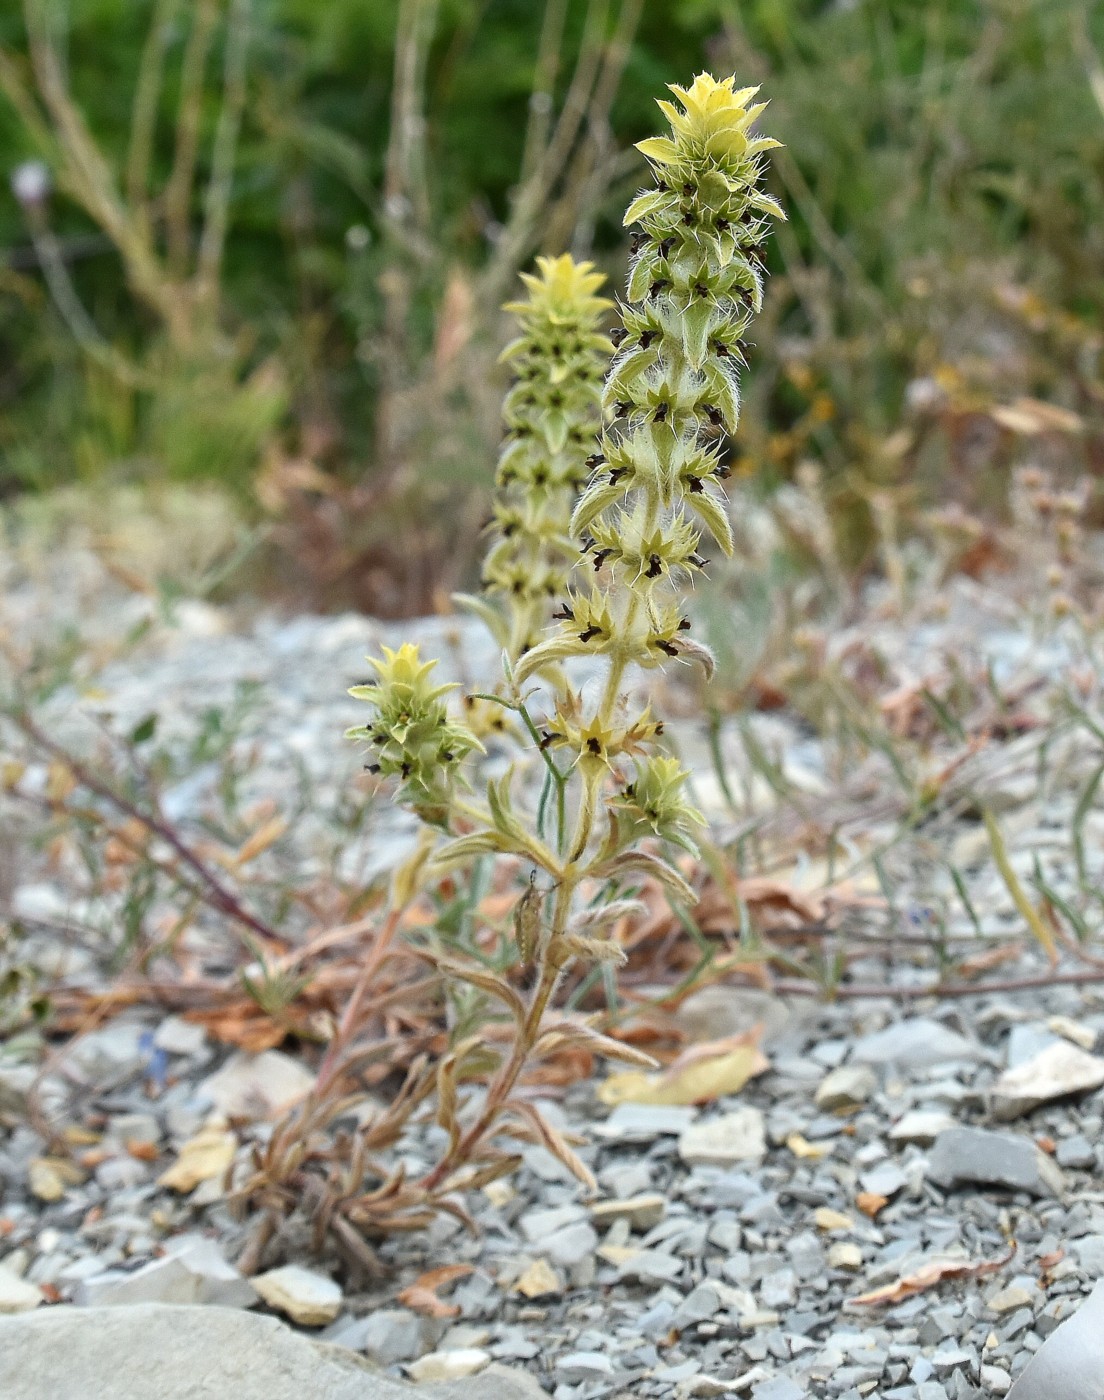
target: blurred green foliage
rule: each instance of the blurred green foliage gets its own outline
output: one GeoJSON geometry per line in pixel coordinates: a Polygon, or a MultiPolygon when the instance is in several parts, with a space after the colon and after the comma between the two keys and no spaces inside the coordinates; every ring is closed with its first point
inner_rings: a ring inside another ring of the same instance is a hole
{"type": "MultiPolygon", "coordinates": [[[[646,0],[610,109],[590,111],[580,141],[592,140],[601,179],[570,204],[573,229],[549,217],[525,250],[595,255],[618,284],[627,252],[617,216],[640,173],[638,160],[617,156],[655,128],[654,97],[706,66],[764,84],[773,131],[786,143],[770,178],[791,219],[772,247],[767,315],[754,351],[741,439],[742,465],[769,480],[787,477],[802,459],[819,459],[857,544],[868,492],[911,481],[929,501],[952,487],[973,505],[999,498],[993,471],[1013,464],[1025,443],[987,416],[990,405],[1032,396],[1064,404],[1079,420],[1056,444],[1078,470],[1103,471],[1101,325],[1104,287],[1104,11],[1085,0],[646,0]]],[[[81,348],[43,280],[19,202],[0,188],[0,493],[112,476],[221,479],[241,491],[276,460],[293,459],[344,483],[376,483],[379,506],[404,511],[425,454],[449,498],[489,481],[496,418],[478,345],[496,340],[499,291],[484,275],[519,185],[548,0],[252,0],[244,114],[235,159],[215,337],[182,355],[128,285],[118,251],[75,202],[55,192],[47,209],[73,290],[105,344],[150,371],[143,383],[127,385],[81,348]],[[415,9],[425,26],[424,124],[406,155],[424,205],[414,227],[388,207],[397,37],[415,9]],[[458,373],[439,372],[450,319],[461,321],[458,373]]],[[[115,170],[124,168],[153,0],[24,0],[46,20],[77,106],[115,170]]],[[[152,160],[153,191],[171,174],[182,56],[195,15],[205,3],[219,10],[200,111],[200,173],[189,210],[197,239],[220,105],[226,2],[186,0],[169,25],[152,160]]],[[[564,0],[565,39],[552,108],[559,111],[589,24],[613,32],[616,0],[564,0]]],[[[0,88],[0,169],[44,153],[0,88]]],[[[0,11],[0,55],[31,85],[25,20],[13,3],[0,11]]],[[[1053,434],[1039,432],[1029,446],[1048,452],[1053,434]]]]}

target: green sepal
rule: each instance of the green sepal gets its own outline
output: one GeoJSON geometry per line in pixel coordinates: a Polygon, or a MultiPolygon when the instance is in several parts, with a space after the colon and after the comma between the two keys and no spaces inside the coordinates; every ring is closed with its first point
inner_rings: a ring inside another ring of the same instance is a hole
{"type": "Polygon", "coordinates": [[[700,370],[709,353],[709,340],[715,317],[715,304],[710,296],[693,301],[682,313],[680,318],[684,353],[693,369],[700,370]]]}
{"type": "Polygon", "coordinates": [[[698,493],[688,494],[687,501],[708,529],[726,557],[731,557],[734,550],[734,542],[731,524],[723,504],[717,497],[704,490],[698,493]]]}
{"type": "Polygon", "coordinates": [[[629,487],[628,481],[618,482],[601,481],[589,487],[577,503],[571,520],[570,531],[573,536],[578,537],[583,533],[596,517],[626,494],[629,487]]]}
{"type": "Polygon", "coordinates": [[[630,203],[623,220],[623,226],[627,227],[676,204],[675,198],[670,192],[663,190],[649,190],[641,193],[630,203]]]}

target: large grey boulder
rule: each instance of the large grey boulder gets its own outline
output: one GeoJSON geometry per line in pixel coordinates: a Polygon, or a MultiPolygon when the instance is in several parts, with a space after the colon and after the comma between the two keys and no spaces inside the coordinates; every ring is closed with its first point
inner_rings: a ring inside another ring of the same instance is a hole
{"type": "Polygon", "coordinates": [[[60,1306],[0,1319],[0,1395],[5,1400],[211,1400],[398,1400],[538,1400],[543,1391],[530,1377],[496,1365],[461,1381],[411,1387],[381,1375],[354,1353],[295,1332],[275,1318],[213,1306],[142,1304],[129,1307],[84,1308],[60,1306]]]}
{"type": "Polygon", "coordinates": [[[1029,1363],[1008,1394],[1007,1400],[1104,1400],[1104,1282],[1100,1282],[1073,1316],[1052,1333],[1029,1363]]]}

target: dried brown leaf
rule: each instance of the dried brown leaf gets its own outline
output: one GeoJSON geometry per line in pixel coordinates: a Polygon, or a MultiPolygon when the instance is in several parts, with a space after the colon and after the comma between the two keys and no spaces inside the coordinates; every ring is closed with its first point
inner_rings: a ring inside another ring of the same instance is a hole
{"type": "Polygon", "coordinates": [[[1017,1251],[1014,1241],[1008,1253],[998,1260],[972,1262],[953,1259],[935,1259],[922,1266],[913,1273],[902,1277],[895,1282],[861,1295],[851,1301],[859,1304],[873,1306],[892,1304],[932,1288],[944,1281],[983,1277],[998,1272],[1010,1262],[1017,1251]]]}
{"type": "Polygon", "coordinates": [[[454,1264],[434,1268],[424,1273],[413,1283],[399,1292],[398,1301],[413,1311],[434,1318],[449,1318],[458,1316],[461,1310],[458,1305],[445,1303],[438,1295],[438,1290],[474,1272],[471,1264],[454,1264]]]}

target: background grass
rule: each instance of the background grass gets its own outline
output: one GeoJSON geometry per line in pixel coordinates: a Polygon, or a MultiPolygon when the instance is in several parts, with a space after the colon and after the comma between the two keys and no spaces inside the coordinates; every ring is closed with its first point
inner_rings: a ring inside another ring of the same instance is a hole
{"type": "Polygon", "coordinates": [[[642,0],[548,0],[236,0],[168,4],[146,211],[158,249],[165,221],[163,191],[177,151],[182,58],[205,5],[212,19],[211,48],[198,107],[198,173],[186,212],[192,247],[201,239],[207,183],[225,92],[222,73],[233,14],[249,19],[244,97],[214,318],[185,350],[136,292],[117,244],[67,191],[53,143],[58,121],[38,98],[27,36],[38,26],[57,56],[70,93],[127,202],[124,173],[154,5],[150,0],[29,0],[0,14],[7,85],[0,85],[0,166],[45,157],[62,181],[41,212],[95,344],[84,343],[43,277],[25,207],[0,191],[0,495],[82,484],[216,481],[245,517],[270,521],[269,577],[309,587],[314,603],[357,602],[389,613],[423,609],[471,568],[497,438],[499,303],[533,253],[570,247],[621,279],[627,250],[618,214],[644,172],[630,144],[656,128],[655,96],[705,66],[764,84],[770,131],[785,142],[770,177],[791,218],[771,245],[768,308],[757,329],[736,466],[770,489],[807,460],[819,462],[844,558],[862,564],[874,549],[873,509],[890,501],[900,514],[953,499],[980,511],[1002,511],[1011,469],[1031,460],[1099,482],[1104,463],[1101,311],[1104,291],[1104,13],[1086,0],[863,0],[828,5],[807,0],[642,0]],[[548,120],[570,105],[572,75],[610,38],[628,41],[623,64],[587,108],[567,159],[550,173],[532,229],[514,239],[527,150],[541,152],[541,47],[563,12],[563,36],[548,120]],[[1032,419],[1024,397],[1064,407],[1067,417],[1032,419]],[[40,128],[12,102],[28,93],[40,128]],[[115,358],[145,371],[129,383],[115,358]]]}

